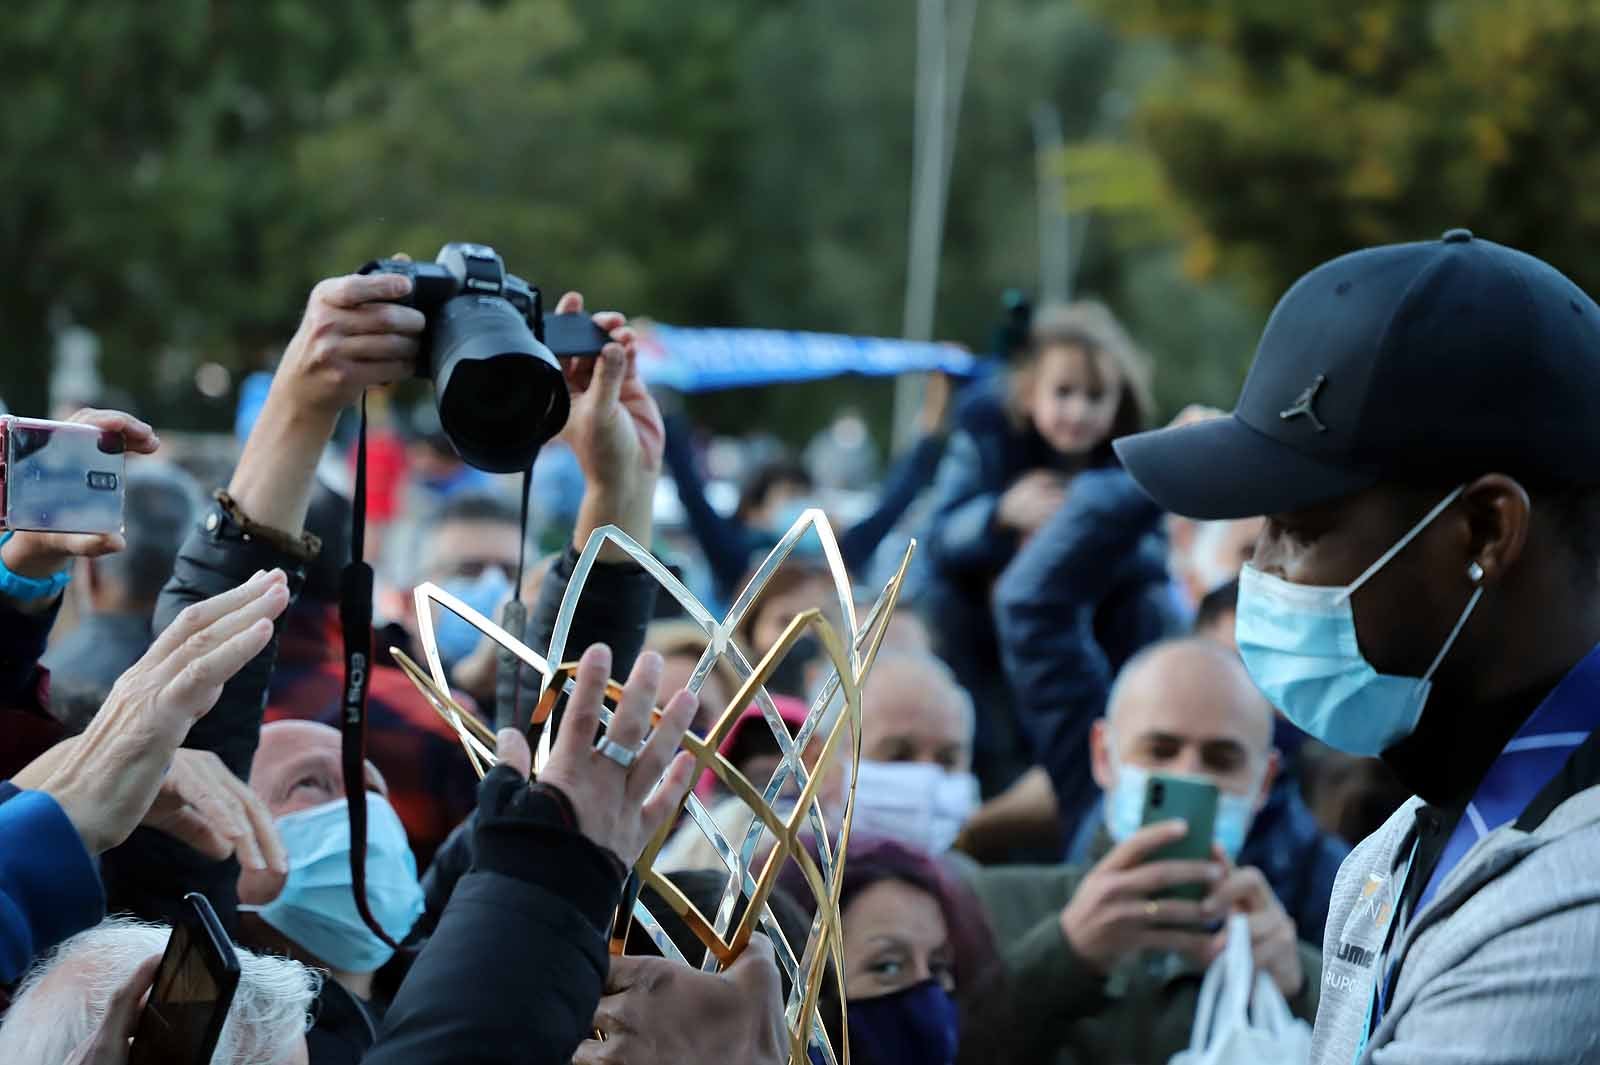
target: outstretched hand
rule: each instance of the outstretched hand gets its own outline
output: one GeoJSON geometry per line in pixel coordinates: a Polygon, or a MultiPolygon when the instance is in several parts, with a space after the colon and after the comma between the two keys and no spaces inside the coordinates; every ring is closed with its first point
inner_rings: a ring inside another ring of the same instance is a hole
{"type": "Polygon", "coordinates": [[[42,790],[56,799],[92,853],[99,854],[121,843],[150,813],[176,752],[192,726],[214,706],[226,683],[269,645],[273,635],[273,621],[287,606],[289,597],[284,573],[275,569],[221,595],[187,606],[141,658],[118,679],[106,701],[66,758],[50,751],[13,778],[20,787],[42,790]]]}
{"type": "MultiPolygon", "coordinates": [[[[637,372],[635,335],[623,314],[607,311],[593,314],[593,323],[611,338],[597,358],[566,358],[561,360],[572,399],[572,409],[563,437],[573,449],[586,479],[591,483],[624,492],[645,475],[653,479],[661,471],[664,445],[664,429],[661,411],[637,372]]],[[[583,309],[583,296],[570,291],[557,303],[557,313],[580,313],[583,309]]]]}
{"type": "MultiPolygon", "coordinates": [[[[689,788],[694,762],[692,756],[677,749],[697,707],[697,696],[680,690],[668,702],[654,730],[647,733],[663,670],[662,657],[652,651],[641,655],[623,689],[605,738],[636,753],[627,769],[599,751],[595,744],[601,705],[612,662],[610,648],[599,644],[589,647],[580,660],[575,687],[552,746],[550,758],[538,780],[563,792],[574,808],[580,832],[631,868],[649,841],[675,811],[689,788]]],[[[500,732],[497,756],[526,776],[531,762],[525,740],[513,730],[500,732]]]]}
{"type": "Polygon", "coordinates": [[[704,973],[665,958],[641,956],[611,958],[603,996],[594,1014],[594,1028],[606,1038],[582,1042],[573,1058],[573,1065],[674,1065],[681,1062],[722,1060],[748,1065],[780,1065],[788,1060],[787,1035],[779,975],[770,941],[758,933],[738,960],[723,973],[704,973]]]}

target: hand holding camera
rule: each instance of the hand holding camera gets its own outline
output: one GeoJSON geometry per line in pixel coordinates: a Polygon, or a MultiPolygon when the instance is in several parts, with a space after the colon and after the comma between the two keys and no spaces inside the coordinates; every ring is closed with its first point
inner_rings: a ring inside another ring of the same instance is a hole
{"type": "Polygon", "coordinates": [[[413,287],[410,278],[394,274],[352,275],[324,280],[312,290],[301,324],[286,350],[272,387],[287,398],[287,413],[318,414],[330,424],[342,409],[355,402],[366,388],[396,383],[413,376],[426,319],[421,310],[395,302],[408,298],[413,287]]]}

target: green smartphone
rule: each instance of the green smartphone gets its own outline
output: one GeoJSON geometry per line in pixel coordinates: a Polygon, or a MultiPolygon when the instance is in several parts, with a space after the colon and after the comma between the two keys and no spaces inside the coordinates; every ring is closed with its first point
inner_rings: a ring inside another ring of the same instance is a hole
{"type": "MultiPolygon", "coordinates": [[[[1142,827],[1179,818],[1187,823],[1188,830],[1184,837],[1151,853],[1148,861],[1181,860],[1208,861],[1212,859],[1214,824],[1218,800],[1218,789],[1215,783],[1205,778],[1167,774],[1151,773],[1147,779],[1141,822],[1142,827]]],[[[1202,901],[1209,890],[1209,885],[1197,882],[1175,886],[1156,896],[1202,901]]]]}

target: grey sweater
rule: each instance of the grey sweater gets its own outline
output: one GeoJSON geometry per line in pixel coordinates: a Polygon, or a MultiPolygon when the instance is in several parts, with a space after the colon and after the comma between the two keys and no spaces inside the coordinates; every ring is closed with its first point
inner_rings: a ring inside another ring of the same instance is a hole
{"type": "Polygon", "coordinates": [[[1600,787],[1590,787],[1565,800],[1531,833],[1507,824],[1481,840],[1444,879],[1435,897],[1396,935],[1390,954],[1401,966],[1388,1009],[1361,1056],[1356,1056],[1366,1026],[1384,930],[1415,835],[1415,798],[1347,858],[1335,884],[1325,938],[1322,993],[1311,1059],[1317,1065],[1479,1065],[1600,1063],[1600,787]]]}

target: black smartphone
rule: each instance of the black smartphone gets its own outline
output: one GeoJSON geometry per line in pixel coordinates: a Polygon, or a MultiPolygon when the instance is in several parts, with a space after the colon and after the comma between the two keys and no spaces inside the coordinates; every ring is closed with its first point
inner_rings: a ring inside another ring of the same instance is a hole
{"type": "Polygon", "coordinates": [[[186,894],[180,919],[175,923],[151,992],[141,1015],[128,1058],[129,1065],[209,1065],[241,976],[236,952],[205,895],[197,893],[186,894]]]}
{"type": "MultiPolygon", "coordinates": [[[[1142,827],[1179,818],[1187,823],[1187,832],[1182,838],[1152,853],[1148,861],[1180,860],[1211,861],[1215,818],[1218,801],[1218,788],[1214,782],[1202,778],[1155,773],[1147,778],[1141,822],[1142,827]]],[[[1209,885],[1197,882],[1175,886],[1156,896],[1201,901],[1209,890],[1209,885]]]]}

